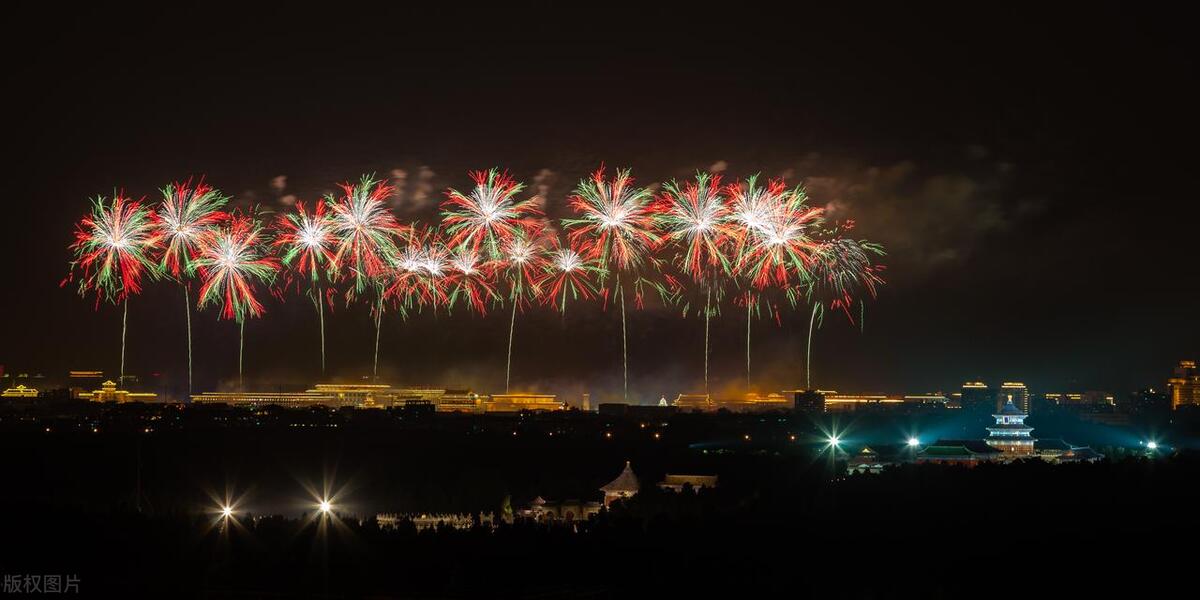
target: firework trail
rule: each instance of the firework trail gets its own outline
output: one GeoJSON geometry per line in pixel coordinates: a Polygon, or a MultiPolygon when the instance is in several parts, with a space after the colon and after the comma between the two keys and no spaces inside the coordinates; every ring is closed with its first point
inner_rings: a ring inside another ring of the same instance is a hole
{"type": "Polygon", "coordinates": [[[655,219],[652,194],[644,188],[636,187],[628,169],[618,170],[611,180],[605,179],[605,170],[602,166],[587,179],[581,180],[568,202],[577,216],[561,220],[568,232],[569,246],[599,264],[603,280],[612,275],[612,288],[604,287],[605,306],[611,290],[617,293],[621,311],[624,396],[628,400],[628,357],[624,285],[622,274],[633,281],[636,302],[641,305],[642,287],[645,280],[639,273],[648,262],[655,262],[651,254],[660,240],[654,231],[655,219]]]}
{"type": "Polygon", "coordinates": [[[341,183],[342,194],[339,198],[327,197],[333,223],[333,232],[338,240],[333,262],[337,273],[341,276],[354,279],[347,291],[347,301],[357,297],[370,283],[376,292],[375,317],[376,338],[373,375],[377,379],[378,352],[384,297],[384,283],[389,276],[396,249],[395,239],[405,231],[388,208],[387,202],[394,190],[391,186],[364,174],[358,184],[341,183]]]}
{"type": "Polygon", "coordinates": [[[158,277],[159,269],[150,257],[162,242],[154,213],[142,206],[141,202],[129,199],[117,192],[110,202],[105,196],[93,199],[91,213],[76,225],[75,241],[70,247],[74,254],[68,281],[78,271],[80,280],[78,290],[82,297],[95,292],[97,308],[102,299],[114,303],[121,302],[124,306],[123,311],[119,384],[123,384],[125,360],[126,332],[129,296],[141,293],[143,277],[158,277]]]}
{"type": "Polygon", "coordinates": [[[296,212],[280,215],[275,222],[275,237],[272,244],[281,257],[282,265],[288,269],[287,284],[295,281],[298,287],[301,279],[308,279],[308,293],[316,306],[319,320],[321,365],[322,374],[326,373],[325,333],[323,314],[323,306],[328,300],[321,286],[329,282],[331,273],[336,272],[335,250],[338,242],[333,230],[334,223],[324,200],[318,200],[311,212],[302,201],[295,204],[296,212]]]}
{"type": "Polygon", "coordinates": [[[161,270],[176,280],[184,291],[188,363],[188,391],[190,396],[193,385],[190,284],[186,281],[193,275],[191,263],[199,251],[203,236],[210,235],[214,227],[229,216],[221,210],[230,198],[205,183],[202,179],[193,186],[191,179],[181,183],[177,182],[160,189],[161,200],[156,213],[158,228],[163,241],[163,252],[159,266],[161,270]]]}
{"type": "Polygon", "coordinates": [[[246,317],[260,317],[264,310],[256,296],[255,282],[269,286],[280,267],[278,260],[265,252],[267,244],[260,220],[253,215],[234,213],[225,224],[217,228],[212,234],[203,237],[200,250],[191,267],[199,272],[202,282],[198,307],[203,308],[211,304],[220,304],[219,318],[234,319],[239,323],[239,386],[243,375],[244,328],[246,317]]]}
{"type": "Polygon", "coordinates": [[[806,387],[811,390],[811,374],[812,342],[814,326],[820,326],[827,304],[830,309],[841,310],[852,323],[853,318],[849,311],[856,294],[864,292],[875,298],[879,286],[885,282],[879,274],[885,269],[883,265],[873,263],[872,257],[885,255],[883,247],[878,244],[862,240],[857,240],[841,235],[853,227],[853,222],[846,222],[830,231],[828,239],[821,246],[814,261],[812,279],[798,289],[812,306],[806,350],[806,387]]]}
{"type": "Polygon", "coordinates": [[[512,355],[516,318],[518,310],[537,300],[542,295],[541,282],[547,268],[547,259],[544,244],[545,238],[543,229],[539,228],[532,231],[520,231],[502,247],[503,259],[500,265],[499,272],[508,290],[507,299],[511,306],[510,327],[507,349],[506,372],[506,394],[510,391],[512,355]]]}
{"type": "Polygon", "coordinates": [[[450,188],[446,193],[447,199],[441,203],[441,213],[446,231],[450,237],[447,244],[452,247],[466,246],[477,252],[482,252],[487,260],[499,260],[502,256],[502,246],[522,231],[537,227],[542,216],[537,197],[520,202],[514,197],[524,189],[524,184],[517,183],[508,174],[495,169],[486,171],[476,171],[469,174],[476,184],[469,195],[450,188]]]}
{"type": "Polygon", "coordinates": [[[674,181],[667,183],[655,204],[656,224],[662,232],[662,243],[673,245],[677,250],[671,262],[695,281],[704,292],[705,304],[703,312],[705,319],[704,373],[705,391],[709,388],[708,366],[709,362],[709,321],[714,312],[712,301],[714,296],[721,297],[721,286],[731,272],[730,254],[734,245],[736,230],[732,222],[730,205],[726,200],[719,175],[698,172],[695,179],[681,185],[674,181]]]}
{"type": "Polygon", "coordinates": [[[750,347],[751,319],[759,300],[768,288],[788,289],[798,281],[805,282],[811,279],[814,260],[822,245],[816,237],[823,223],[824,209],[807,206],[807,194],[799,187],[788,190],[782,181],[770,181],[766,187],[758,185],[757,176],[752,176],[743,183],[729,185],[725,190],[731,201],[731,217],[737,249],[733,272],[746,282],[744,300],[747,308],[746,337],[746,375],[748,388],[751,380],[751,360],[750,347]]]}

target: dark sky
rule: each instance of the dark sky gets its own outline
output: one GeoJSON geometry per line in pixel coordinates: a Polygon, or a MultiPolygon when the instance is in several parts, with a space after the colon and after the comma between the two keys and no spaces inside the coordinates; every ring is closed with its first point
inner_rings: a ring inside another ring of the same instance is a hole
{"type": "MultiPolygon", "coordinates": [[[[446,186],[467,186],[466,170],[500,165],[547,194],[547,212],[558,218],[572,184],[600,163],[632,167],[640,182],[653,183],[715,167],[736,178],[759,172],[807,185],[815,201],[859,222],[859,234],[887,245],[888,285],[867,308],[865,332],[832,315],[815,339],[815,384],[845,391],[921,391],[954,388],[965,379],[1024,380],[1037,389],[1130,389],[1161,384],[1177,359],[1200,355],[1200,276],[1196,256],[1196,43],[1185,18],[1115,4],[1063,10],[1005,3],[983,8],[860,5],[844,13],[736,5],[648,9],[602,4],[572,9],[549,3],[521,9],[334,9],[305,15],[279,9],[219,13],[205,4],[190,9],[30,8],[15,10],[3,36],[8,110],[3,295],[5,322],[0,359],[8,371],[62,374],[67,368],[117,369],[121,312],[62,289],[73,222],[87,210],[87,198],[119,188],[152,198],[165,183],[199,173],[242,203],[281,208],[286,198],[310,199],[365,172],[408,176],[395,210],[405,219],[429,219],[446,186]]],[[[382,362],[394,382],[460,384],[490,392],[502,385],[507,313],[427,315],[385,323],[382,362]]],[[[545,309],[520,317],[513,374],[520,387],[597,397],[619,390],[618,315],[578,303],[563,320],[545,309]]],[[[630,317],[631,379],[640,400],[698,388],[703,323],[653,307],[630,317]]],[[[267,317],[247,325],[247,371],[257,386],[313,382],[318,339],[310,303],[269,301],[267,317]]],[[[132,302],[128,371],[182,377],[184,361],[182,300],[178,287],[162,282],[132,302]]],[[[753,323],[756,385],[770,389],[800,385],[807,313],[753,323]]],[[[195,315],[198,388],[209,389],[236,375],[237,328],[209,311],[195,315]]],[[[329,320],[331,367],[341,377],[358,377],[369,365],[373,329],[364,307],[340,308],[329,320]]],[[[723,387],[743,378],[745,322],[734,308],[714,323],[714,375],[723,387]]]]}

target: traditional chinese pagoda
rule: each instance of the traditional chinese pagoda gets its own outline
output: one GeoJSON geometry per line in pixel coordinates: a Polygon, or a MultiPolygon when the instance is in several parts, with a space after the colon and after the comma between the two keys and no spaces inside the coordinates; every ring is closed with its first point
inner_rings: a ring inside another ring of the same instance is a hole
{"type": "Polygon", "coordinates": [[[1035,446],[1035,439],[1030,436],[1033,428],[1025,425],[1024,420],[1029,416],[1015,405],[1010,395],[1008,400],[998,413],[992,415],[996,421],[995,426],[987,428],[989,435],[986,440],[987,444],[1002,451],[1008,456],[1026,456],[1034,454],[1035,446]]]}
{"type": "Polygon", "coordinates": [[[604,506],[609,506],[613,501],[630,497],[638,493],[639,487],[639,483],[636,475],[632,472],[630,462],[627,460],[624,470],[612,481],[600,488],[604,493],[604,506]]]}

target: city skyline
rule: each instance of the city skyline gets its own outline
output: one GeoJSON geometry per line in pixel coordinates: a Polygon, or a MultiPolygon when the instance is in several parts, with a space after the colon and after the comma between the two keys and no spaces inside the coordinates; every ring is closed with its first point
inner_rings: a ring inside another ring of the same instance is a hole
{"type": "MultiPolygon", "coordinates": [[[[402,220],[429,218],[447,188],[466,188],[468,170],[502,167],[546,197],[545,211],[555,220],[567,216],[566,198],[576,182],[601,165],[630,168],[644,185],[686,178],[699,169],[741,179],[757,173],[805,185],[814,204],[858,221],[858,233],[887,247],[887,287],[866,308],[864,331],[831,314],[817,334],[814,388],[934,390],[962,379],[1019,379],[1039,389],[1135,390],[1158,384],[1176,361],[1197,355],[1196,262],[1184,258],[1195,207],[1178,192],[1187,154],[1178,135],[1195,123],[1178,109],[1187,81],[1173,26],[1101,8],[1087,15],[1050,12],[1014,45],[1003,17],[970,29],[945,28],[943,41],[892,34],[894,23],[954,23],[958,14],[888,13],[864,17],[861,45],[831,39],[794,60],[783,37],[750,50],[713,31],[713,44],[681,56],[644,42],[631,30],[607,41],[571,34],[520,10],[507,17],[538,33],[525,41],[510,40],[469,19],[462,23],[465,43],[452,49],[433,32],[453,24],[436,14],[395,43],[367,37],[327,52],[318,41],[288,34],[302,19],[257,29],[256,15],[225,23],[198,14],[171,27],[209,36],[222,51],[177,46],[162,54],[141,51],[166,16],[74,14],[43,35],[55,49],[17,67],[30,83],[27,110],[11,139],[23,145],[9,216],[18,225],[2,238],[6,256],[23,257],[8,267],[5,313],[22,316],[9,323],[0,356],[9,371],[117,370],[111,347],[120,335],[118,310],[93,307],[58,285],[64,277],[71,224],[96,194],[154,197],[160,186],[199,176],[233,196],[233,204],[283,210],[296,198],[307,202],[370,171],[401,185],[404,195],[392,208],[402,220]],[[662,91],[710,77],[723,82],[711,95],[673,104],[662,91]],[[611,99],[562,92],[619,77],[634,91],[611,99]],[[344,79],[374,82],[368,93],[339,105],[323,103],[344,79]],[[1112,94],[1097,83],[1115,77],[1144,93],[1112,94]],[[235,90],[258,90],[277,100],[242,101],[235,90]],[[492,97],[472,98],[472,78],[483,78],[492,97]],[[125,94],[100,94],[113,77],[125,94]],[[192,84],[212,93],[183,93],[192,84]]],[[[564,394],[582,380],[592,392],[620,386],[618,316],[595,305],[560,316],[543,308],[524,315],[514,343],[514,374],[528,386],[564,394]]],[[[399,382],[426,373],[500,388],[508,316],[497,310],[483,318],[439,319],[427,314],[385,323],[380,372],[399,382]]],[[[703,326],[652,304],[629,315],[630,391],[657,398],[660,380],[679,390],[698,387],[703,326]]],[[[267,316],[247,324],[248,380],[309,382],[316,364],[309,303],[267,301],[267,316]]],[[[183,377],[187,349],[174,336],[185,327],[176,288],[161,284],[147,288],[129,322],[129,369],[183,377]]],[[[800,387],[808,314],[784,309],[780,327],[765,319],[753,322],[761,389],[800,387]]],[[[362,305],[329,314],[330,372],[349,377],[369,372],[372,320],[362,305]]],[[[237,344],[237,328],[196,313],[196,387],[215,390],[237,374],[227,349],[237,344]]],[[[712,323],[712,377],[718,386],[735,386],[742,369],[743,320],[729,307],[712,323]]],[[[699,18],[657,8],[638,16],[647,23],[699,24],[699,18]]]]}

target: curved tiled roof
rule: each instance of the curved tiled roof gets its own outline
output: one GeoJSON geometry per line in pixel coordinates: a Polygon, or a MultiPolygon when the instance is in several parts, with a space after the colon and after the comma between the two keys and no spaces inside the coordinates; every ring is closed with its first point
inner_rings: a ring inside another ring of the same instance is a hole
{"type": "Polygon", "coordinates": [[[613,480],[599,489],[607,493],[614,492],[637,492],[639,489],[639,483],[637,478],[631,469],[630,461],[627,461],[624,470],[613,480]]]}

